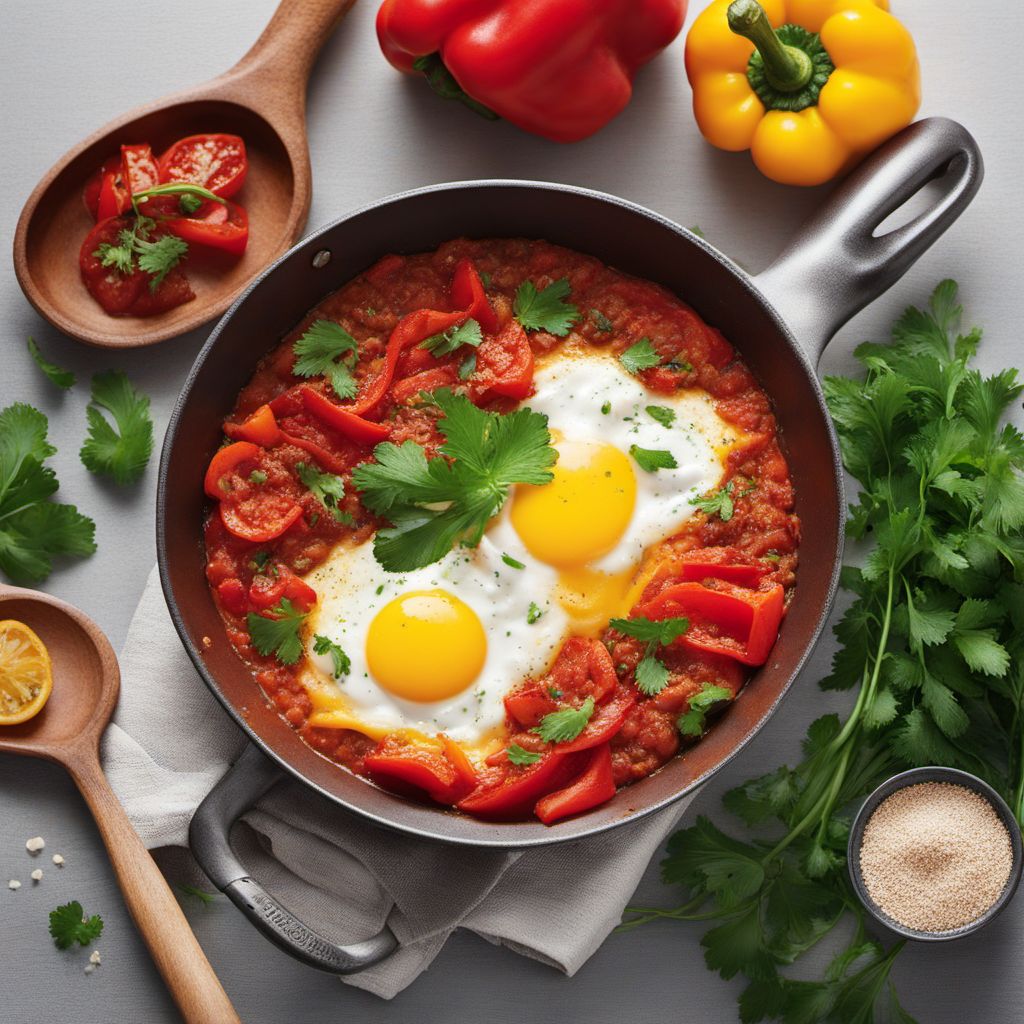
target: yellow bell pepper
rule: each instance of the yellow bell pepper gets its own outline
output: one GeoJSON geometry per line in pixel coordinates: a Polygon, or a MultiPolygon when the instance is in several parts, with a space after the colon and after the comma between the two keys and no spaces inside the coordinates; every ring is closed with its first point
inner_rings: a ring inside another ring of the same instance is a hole
{"type": "Polygon", "coordinates": [[[693,89],[694,114],[703,136],[716,147],[731,151],[750,150],[755,164],[765,176],[785,184],[814,186],[830,180],[912,121],[920,105],[920,74],[914,42],[905,27],[887,11],[887,0],[762,0],[714,0],[694,21],[686,42],[686,70],[693,89]]]}

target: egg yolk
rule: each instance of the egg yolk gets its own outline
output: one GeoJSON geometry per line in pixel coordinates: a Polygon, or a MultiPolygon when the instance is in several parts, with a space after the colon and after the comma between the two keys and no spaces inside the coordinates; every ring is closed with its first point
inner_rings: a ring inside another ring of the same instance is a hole
{"type": "Polygon", "coordinates": [[[486,635],[478,616],[460,599],[442,589],[410,592],[396,598],[383,607],[370,624],[366,641],[366,657],[370,672],[379,685],[400,698],[420,702],[434,702],[456,695],[474,682],[482,669],[486,658],[487,644],[486,635]]]}
{"type": "Polygon", "coordinates": [[[535,558],[551,566],[563,568],[585,565],[611,551],[624,534],[632,517],[636,500],[636,478],[629,458],[615,446],[593,441],[562,441],[557,444],[558,460],[553,469],[553,480],[543,486],[523,485],[516,488],[511,505],[512,524],[526,547],[535,558]]]}

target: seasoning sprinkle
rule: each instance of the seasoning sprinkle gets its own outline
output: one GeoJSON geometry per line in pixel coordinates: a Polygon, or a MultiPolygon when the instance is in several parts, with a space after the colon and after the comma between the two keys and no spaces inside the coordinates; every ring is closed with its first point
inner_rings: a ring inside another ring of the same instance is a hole
{"type": "Polygon", "coordinates": [[[884,913],[903,926],[925,932],[948,932],[976,921],[999,899],[1013,866],[1010,834],[988,799],[960,784],[928,782],[901,788],[882,801],[871,816],[864,831],[860,852],[860,869],[870,897],[884,913]]]}

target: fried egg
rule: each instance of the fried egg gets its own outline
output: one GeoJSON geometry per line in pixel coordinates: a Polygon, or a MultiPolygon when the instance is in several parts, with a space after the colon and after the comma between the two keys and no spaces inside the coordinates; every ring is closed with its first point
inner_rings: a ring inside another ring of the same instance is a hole
{"type": "Polygon", "coordinates": [[[312,651],[312,636],[322,636],[341,647],[352,661],[350,671],[336,680],[330,655],[309,654],[302,678],[314,706],[311,725],[355,729],[377,739],[397,729],[432,736],[442,731],[468,750],[483,754],[497,745],[504,720],[503,697],[526,677],[543,674],[567,636],[599,634],[611,617],[626,614],[642,590],[650,548],[677,533],[694,512],[693,499],[719,486],[728,452],[742,440],[741,432],[717,415],[711,397],[698,389],[663,397],[647,390],[611,353],[588,349],[559,353],[536,369],[534,395],[523,404],[546,416],[558,457],[550,484],[517,486],[476,549],[456,549],[431,566],[401,574],[386,573],[375,560],[371,544],[340,544],[325,562],[304,578],[320,597],[306,624],[312,651]],[[637,449],[670,453],[676,467],[647,471],[638,461],[637,449]]]}

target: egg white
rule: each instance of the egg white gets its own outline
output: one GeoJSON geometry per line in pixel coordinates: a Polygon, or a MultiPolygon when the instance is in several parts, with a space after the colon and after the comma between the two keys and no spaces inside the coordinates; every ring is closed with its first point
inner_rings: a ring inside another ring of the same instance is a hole
{"type": "MultiPolygon", "coordinates": [[[[325,562],[303,578],[320,597],[306,624],[308,653],[303,680],[317,709],[310,723],[357,728],[376,738],[399,728],[432,735],[442,731],[466,748],[479,748],[496,735],[504,720],[503,697],[526,677],[544,674],[565,638],[573,632],[571,619],[556,597],[560,572],[532,557],[512,526],[508,501],[475,550],[456,549],[436,564],[403,574],[386,573],[374,559],[371,541],[358,546],[339,544],[325,562]],[[449,700],[426,703],[404,700],[382,688],[367,669],[366,635],[375,616],[388,603],[405,592],[436,589],[449,590],[477,614],[487,637],[486,661],[475,683],[449,700]],[[312,636],[324,635],[344,649],[351,661],[351,672],[335,681],[330,656],[312,654],[312,636]],[[532,624],[527,619],[532,602],[544,613],[532,624]],[[513,569],[502,559],[504,553],[525,566],[513,569]]],[[[679,468],[646,473],[631,457],[637,483],[636,508],[616,548],[587,567],[610,575],[640,568],[648,548],[678,532],[695,511],[692,499],[718,486],[728,450],[740,440],[740,433],[716,414],[711,397],[699,389],[657,396],[627,372],[611,353],[588,351],[558,355],[537,368],[534,395],[523,404],[548,417],[550,430],[567,439],[611,444],[627,455],[631,446],[671,451],[679,468]],[[645,411],[648,404],[669,407],[677,416],[667,428],[645,411]]]]}

